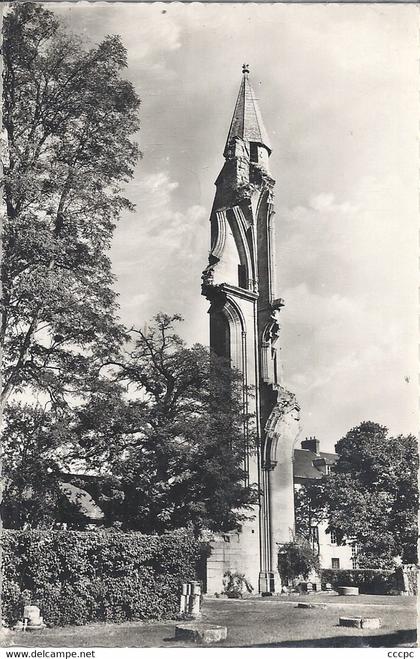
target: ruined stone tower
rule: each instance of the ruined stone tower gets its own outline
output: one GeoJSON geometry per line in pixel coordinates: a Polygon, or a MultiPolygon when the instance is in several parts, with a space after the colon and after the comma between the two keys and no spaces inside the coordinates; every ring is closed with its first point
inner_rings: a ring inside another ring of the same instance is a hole
{"type": "Polygon", "coordinates": [[[239,534],[232,533],[216,539],[208,563],[207,592],[220,592],[224,571],[229,570],[243,572],[257,592],[273,592],[279,588],[277,558],[279,544],[290,541],[294,525],[293,482],[293,446],[299,431],[299,408],[294,396],[283,387],[279,354],[279,314],[285,302],[277,295],[275,270],[273,190],[275,182],[269,171],[269,159],[272,150],[249,78],[249,66],[244,64],[241,84],[224,151],[225,162],[216,181],[216,194],[210,218],[211,228],[211,246],[208,265],[203,274],[202,292],[210,302],[210,346],[217,353],[230,359],[232,365],[243,373],[244,403],[255,416],[258,450],[249,450],[246,460],[247,477],[251,483],[259,483],[260,503],[253,519],[244,524],[239,534]],[[248,387],[254,392],[250,397],[247,393],[248,387]]]}

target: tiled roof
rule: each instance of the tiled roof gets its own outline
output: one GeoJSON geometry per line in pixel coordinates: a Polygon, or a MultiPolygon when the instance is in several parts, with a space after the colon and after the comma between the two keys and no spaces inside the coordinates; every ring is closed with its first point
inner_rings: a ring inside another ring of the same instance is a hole
{"type": "Polygon", "coordinates": [[[338,455],[335,453],[321,452],[320,455],[320,457],[324,458],[327,462],[327,463],[331,463],[331,462],[335,463],[338,459],[338,455]]]}
{"type": "Polygon", "coordinates": [[[226,149],[233,138],[238,137],[246,141],[255,142],[265,146],[271,151],[270,143],[263,122],[254,91],[250,83],[247,70],[245,70],[241,84],[226,144],[226,149]]]}
{"type": "Polygon", "coordinates": [[[294,454],[294,462],[293,466],[294,476],[295,479],[320,479],[325,472],[319,467],[314,466],[313,461],[319,458],[325,458],[327,465],[337,461],[338,457],[335,453],[327,453],[321,452],[317,455],[311,451],[302,449],[295,449],[294,454]]]}

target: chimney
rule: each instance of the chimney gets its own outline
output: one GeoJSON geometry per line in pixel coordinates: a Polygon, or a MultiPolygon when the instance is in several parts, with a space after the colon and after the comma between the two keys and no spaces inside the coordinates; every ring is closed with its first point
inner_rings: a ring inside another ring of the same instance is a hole
{"type": "Polygon", "coordinates": [[[307,450],[308,450],[317,455],[319,455],[319,451],[320,443],[318,439],[314,436],[312,437],[307,438],[301,442],[301,448],[307,450]]]}

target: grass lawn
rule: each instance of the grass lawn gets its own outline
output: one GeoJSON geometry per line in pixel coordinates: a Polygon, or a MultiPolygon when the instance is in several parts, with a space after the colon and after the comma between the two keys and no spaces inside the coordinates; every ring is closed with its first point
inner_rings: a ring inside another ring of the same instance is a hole
{"type": "MultiPolygon", "coordinates": [[[[401,646],[414,647],[416,642],[416,602],[414,597],[376,596],[339,597],[332,595],[317,594],[308,596],[294,596],[237,600],[215,599],[206,599],[203,606],[203,621],[228,626],[228,639],[217,646],[242,647],[397,647],[401,646]],[[363,630],[338,627],[339,615],[378,617],[382,619],[382,628],[375,630],[363,630]],[[325,609],[296,609],[297,601],[323,602],[328,605],[325,609]]],[[[164,621],[151,623],[93,624],[82,627],[75,627],[46,629],[41,632],[10,633],[3,639],[2,646],[61,647],[187,647],[186,643],[176,642],[174,638],[175,621],[164,621]]]]}

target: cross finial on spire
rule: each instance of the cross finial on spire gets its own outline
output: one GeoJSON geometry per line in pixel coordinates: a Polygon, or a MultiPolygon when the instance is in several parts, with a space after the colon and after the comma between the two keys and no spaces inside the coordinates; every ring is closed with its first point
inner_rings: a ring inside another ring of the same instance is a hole
{"type": "Polygon", "coordinates": [[[249,74],[249,64],[243,64],[242,67],[242,71],[244,75],[247,74],[249,74]]]}

